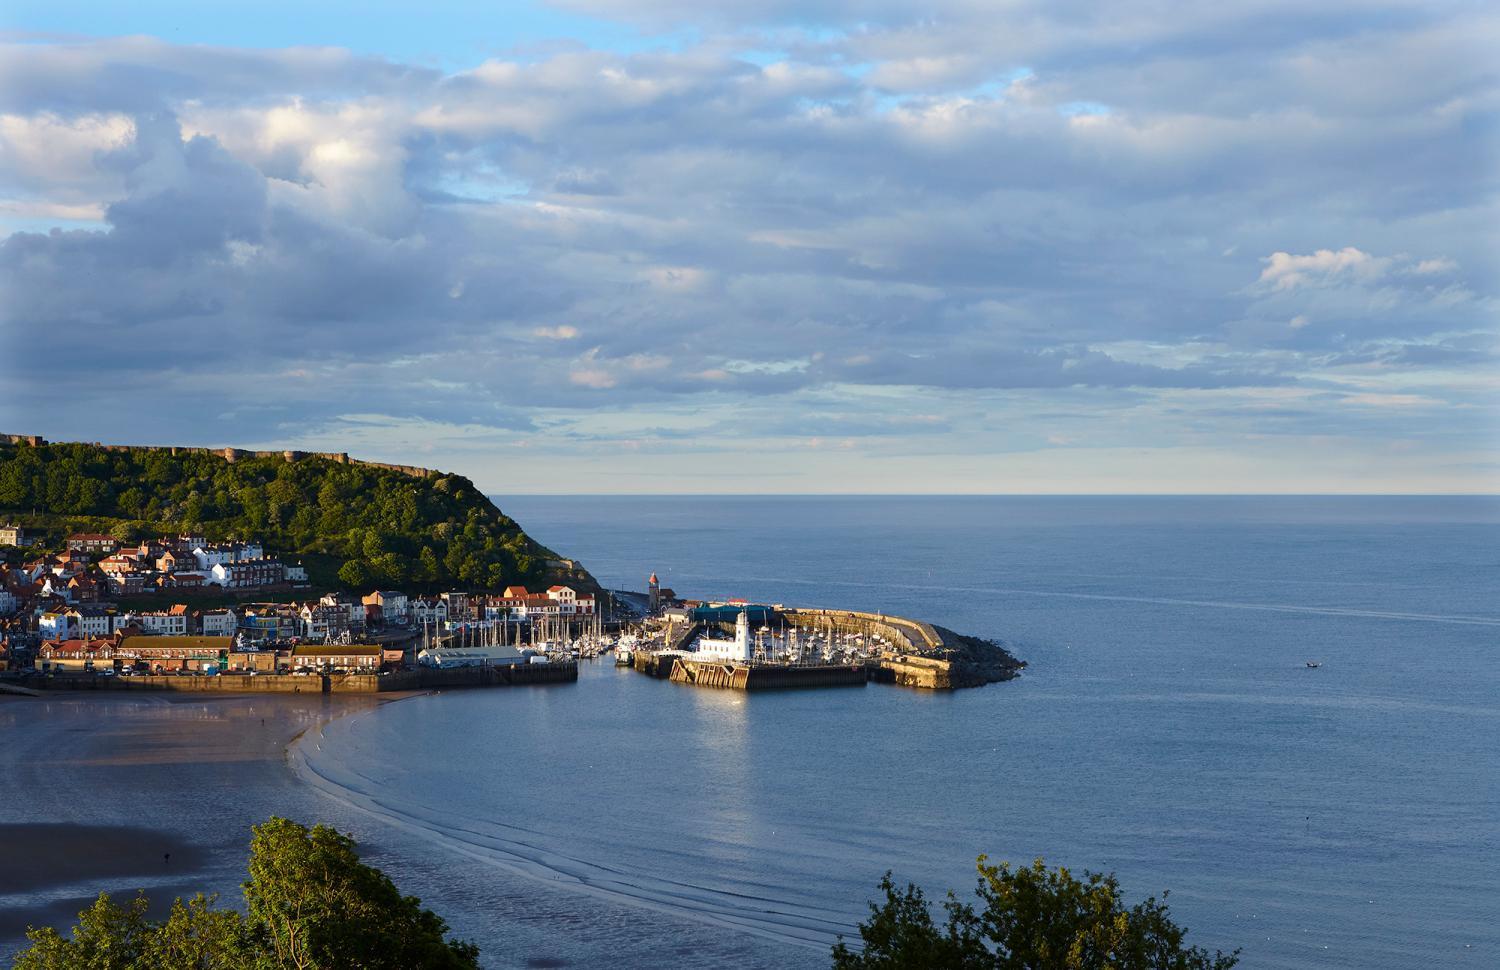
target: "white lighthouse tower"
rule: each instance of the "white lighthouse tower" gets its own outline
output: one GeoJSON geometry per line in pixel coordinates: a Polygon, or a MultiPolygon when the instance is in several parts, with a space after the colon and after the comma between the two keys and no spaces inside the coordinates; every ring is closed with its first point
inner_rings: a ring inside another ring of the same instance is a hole
{"type": "Polygon", "coordinates": [[[746,611],[741,611],[737,617],[735,639],[736,655],[735,659],[748,663],[752,657],[752,652],[749,619],[746,611]]]}
{"type": "Polygon", "coordinates": [[[748,614],[742,610],[737,618],[734,640],[701,637],[697,642],[695,654],[696,659],[724,661],[735,663],[749,663],[752,658],[752,642],[748,614]]]}

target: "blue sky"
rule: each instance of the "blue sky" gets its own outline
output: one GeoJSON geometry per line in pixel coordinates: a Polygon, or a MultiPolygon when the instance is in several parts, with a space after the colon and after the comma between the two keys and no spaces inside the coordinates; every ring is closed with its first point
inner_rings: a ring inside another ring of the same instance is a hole
{"type": "Polygon", "coordinates": [[[173,43],[273,49],[296,46],[329,46],[415,64],[461,70],[492,56],[524,52],[528,48],[562,41],[588,47],[626,52],[680,44],[688,33],[683,29],[652,30],[539,3],[515,2],[492,4],[438,0],[417,4],[372,0],[357,3],[338,0],[244,4],[212,2],[155,2],[62,4],[32,0],[9,0],[4,13],[6,28],[34,35],[105,37],[139,35],[158,37],[173,43]]]}
{"type": "Polygon", "coordinates": [[[1500,19],[1486,4],[1260,0],[1161,11],[1156,2],[738,2],[574,0],[564,3],[7,4],[0,29],[0,427],[61,439],[332,448],[459,469],[493,492],[1494,492],[1500,480],[1496,408],[1497,49],[1500,19]]]}

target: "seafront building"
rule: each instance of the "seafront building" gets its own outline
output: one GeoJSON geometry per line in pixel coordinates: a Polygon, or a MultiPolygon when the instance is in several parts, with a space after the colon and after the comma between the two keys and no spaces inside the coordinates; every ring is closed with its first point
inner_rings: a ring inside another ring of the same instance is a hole
{"type": "MultiPolygon", "coordinates": [[[[0,562],[0,646],[22,646],[25,657],[39,657],[44,644],[50,669],[88,668],[112,667],[117,658],[134,667],[134,658],[115,652],[123,637],[160,637],[154,649],[167,650],[170,638],[220,638],[251,647],[348,645],[362,639],[432,636],[528,626],[554,634],[573,621],[596,617],[599,605],[594,595],[559,584],[537,592],[515,584],[496,594],[453,591],[439,595],[414,595],[401,589],[377,589],[363,596],[335,592],[301,602],[240,602],[233,606],[193,607],[199,596],[276,599],[309,586],[305,567],[270,554],[257,539],[214,543],[197,534],[154,537],[126,544],[106,534],[80,533],[65,537],[62,553],[32,548],[37,536],[18,526],[4,526],[0,538],[10,540],[8,561],[0,562]]],[[[351,656],[338,659],[340,666],[363,669],[373,661],[351,656]]],[[[224,658],[170,655],[161,659],[197,663],[224,658]]]]}

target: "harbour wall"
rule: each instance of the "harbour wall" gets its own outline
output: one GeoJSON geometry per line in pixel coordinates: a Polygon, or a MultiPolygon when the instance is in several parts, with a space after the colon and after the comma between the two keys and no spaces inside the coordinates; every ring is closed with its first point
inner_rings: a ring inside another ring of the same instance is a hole
{"type": "Polygon", "coordinates": [[[661,679],[667,679],[670,675],[674,661],[678,658],[676,654],[638,651],[632,655],[632,666],[634,670],[661,679]]]}
{"type": "Polygon", "coordinates": [[[25,679],[25,687],[43,690],[167,691],[205,693],[369,693],[473,687],[519,686],[573,682],[579,677],[577,663],[570,662],[442,669],[415,669],[382,674],[363,673],[298,675],[294,674],[231,674],[183,676],[171,675],[102,676],[90,674],[65,674],[25,679]]]}
{"type": "Polygon", "coordinates": [[[863,686],[869,679],[864,665],[799,666],[734,664],[725,662],[698,661],[677,657],[671,667],[669,680],[693,686],[741,690],[793,689],[844,686],[863,686]]]}
{"type": "Polygon", "coordinates": [[[940,633],[931,625],[923,622],[882,614],[843,610],[815,609],[785,609],[782,613],[793,625],[802,628],[822,628],[831,625],[839,632],[878,634],[894,642],[905,644],[910,651],[919,652],[942,649],[947,645],[940,633]]]}

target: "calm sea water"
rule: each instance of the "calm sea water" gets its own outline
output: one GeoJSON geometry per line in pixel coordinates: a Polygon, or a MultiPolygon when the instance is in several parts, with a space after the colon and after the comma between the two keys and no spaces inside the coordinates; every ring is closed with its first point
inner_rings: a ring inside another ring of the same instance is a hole
{"type": "Polygon", "coordinates": [[[568,688],[441,693],[341,719],[298,747],[299,769],[346,818],[363,818],[435,853],[427,869],[407,865],[403,885],[433,896],[498,966],[825,965],[828,943],[853,927],[884,870],[937,891],[971,889],[975,855],[1115,871],[1132,897],[1171,890],[1170,907],[1202,946],[1244,949],[1245,967],[1500,966],[1500,500],[1473,498],[500,498],[500,505],[542,542],[581,559],[605,585],[641,589],[650,570],[681,594],[884,610],[1003,640],[1031,665],[1019,681],[945,695],[886,687],[752,695],[695,690],[598,665],[568,688]]]}

